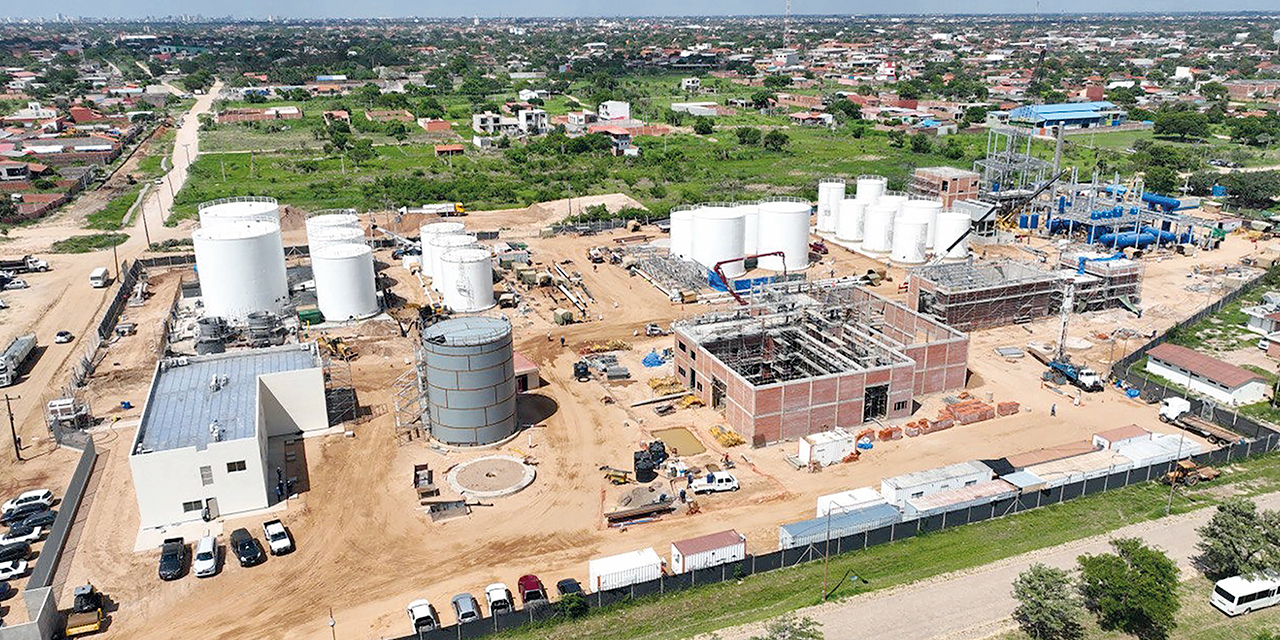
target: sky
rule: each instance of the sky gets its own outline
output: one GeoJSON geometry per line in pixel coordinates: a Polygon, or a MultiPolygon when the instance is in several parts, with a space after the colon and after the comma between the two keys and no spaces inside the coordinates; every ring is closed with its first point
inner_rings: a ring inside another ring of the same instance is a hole
{"type": "MultiPolygon", "coordinates": [[[[183,14],[261,18],[273,15],[279,17],[434,17],[511,16],[515,17],[651,15],[668,16],[691,15],[751,15],[783,13],[786,0],[649,0],[637,3],[597,0],[421,0],[268,0],[56,0],[50,3],[10,2],[0,12],[0,17],[52,17],[58,13],[70,16],[107,17],[133,17],[183,14]]],[[[899,0],[895,2],[865,0],[793,0],[793,14],[948,13],[1035,13],[1037,0],[899,0]]],[[[1110,0],[1039,0],[1041,12],[1114,12],[1119,4],[1128,12],[1247,11],[1276,11],[1280,5],[1274,0],[1219,0],[1209,3],[1198,0],[1127,0],[1123,4],[1110,0]]]]}

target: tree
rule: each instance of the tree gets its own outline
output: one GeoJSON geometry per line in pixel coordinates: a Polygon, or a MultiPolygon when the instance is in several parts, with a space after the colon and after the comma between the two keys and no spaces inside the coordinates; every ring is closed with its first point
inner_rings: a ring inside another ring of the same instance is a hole
{"type": "Polygon", "coordinates": [[[767,623],[763,634],[754,636],[750,640],[824,640],[825,636],[821,630],[819,624],[810,618],[804,617],[797,618],[793,613],[788,613],[767,623]]]}
{"type": "Polygon", "coordinates": [[[1196,544],[1199,554],[1193,559],[1196,566],[1209,578],[1215,580],[1231,576],[1252,574],[1266,569],[1267,556],[1274,557],[1274,553],[1268,553],[1268,536],[1264,530],[1267,520],[1252,501],[1242,498],[1233,498],[1218,506],[1210,521],[1196,530],[1201,540],[1196,544]]]}
{"type": "Polygon", "coordinates": [[[713,126],[711,120],[705,117],[695,117],[693,125],[693,132],[699,135],[710,135],[713,131],[713,126]]]}
{"type": "Polygon", "coordinates": [[[911,152],[922,154],[930,153],[932,149],[932,142],[927,134],[920,133],[911,136],[910,141],[911,152]]]}
{"type": "Polygon", "coordinates": [[[587,602],[581,593],[570,593],[563,596],[554,606],[557,613],[565,617],[572,619],[583,617],[589,612],[589,607],[587,602]]]}
{"type": "Polygon", "coordinates": [[[376,154],[369,139],[362,138],[354,140],[347,152],[347,156],[354,164],[358,165],[374,158],[376,154]]]}
{"type": "Polygon", "coordinates": [[[1154,134],[1159,135],[1178,136],[1180,140],[1185,140],[1189,137],[1204,138],[1210,135],[1208,117],[1204,114],[1196,112],[1180,111],[1163,111],[1156,114],[1154,122],[1154,134]]]}
{"type": "Polygon", "coordinates": [[[906,139],[906,135],[904,131],[895,129],[888,132],[887,136],[888,146],[900,148],[905,147],[906,139]]]}
{"type": "Polygon", "coordinates": [[[1179,186],[1177,173],[1172,169],[1165,166],[1156,165],[1146,170],[1144,174],[1144,183],[1147,190],[1165,194],[1169,194],[1175,192],[1179,186]]]}
{"type": "Polygon", "coordinates": [[[1080,622],[1081,602],[1070,575],[1067,571],[1036,563],[1020,574],[1013,584],[1013,595],[1019,603],[1012,616],[1027,635],[1037,640],[1073,640],[1083,636],[1083,628],[1080,622]]]}
{"type": "Polygon", "coordinates": [[[790,138],[784,133],[778,130],[772,130],[763,136],[762,141],[762,145],[767,149],[778,151],[785,149],[790,144],[790,138]]]}
{"type": "Polygon", "coordinates": [[[753,93],[750,98],[754,107],[760,109],[767,108],[772,100],[774,100],[776,94],[774,92],[766,90],[760,90],[753,93]]]}
{"type": "Polygon", "coordinates": [[[735,129],[735,133],[740,144],[747,146],[754,146],[761,143],[762,135],[758,128],[742,126],[735,129]]]}
{"type": "Polygon", "coordinates": [[[17,207],[10,198],[6,197],[0,199],[0,222],[9,222],[14,221],[17,211],[17,207]]]}
{"type": "Polygon", "coordinates": [[[860,106],[856,103],[844,97],[838,97],[828,106],[828,111],[837,117],[842,119],[855,120],[860,120],[862,116],[860,106]]]}
{"type": "Polygon", "coordinates": [[[1126,632],[1144,640],[1164,640],[1176,624],[1175,616],[1180,607],[1178,592],[1178,570],[1176,564],[1162,552],[1147,546],[1137,537],[1111,540],[1115,554],[1082,555],[1078,559],[1081,572],[1082,593],[1086,608],[1095,614],[1102,630],[1126,632]]]}
{"type": "Polygon", "coordinates": [[[1234,172],[1221,176],[1221,184],[1226,187],[1232,202],[1239,206],[1254,208],[1265,209],[1275,204],[1274,199],[1280,195],[1280,171],[1267,171],[1247,173],[1234,172]]]}
{"type": "Polygon", "coordinates": [[[778,75],[769,75],[763,79],[763,86],[768,89],[776,89],[789,87],[792,83],[790,76],[778,75]]]}
{"type": "Polygon", "coordinates": [[[1221,82],[1211,81],[1200,85],[1199,94],[1208,100],[1215,101],[1223,99],[1227,94],[1227,89],[1221,82]]]}

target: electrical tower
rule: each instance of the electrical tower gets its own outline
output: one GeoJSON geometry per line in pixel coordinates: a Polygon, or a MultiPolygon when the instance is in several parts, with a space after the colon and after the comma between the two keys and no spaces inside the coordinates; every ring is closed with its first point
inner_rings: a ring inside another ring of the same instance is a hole
{"type": "Polygon", "coordinates": [[[784,23],[783,27],[784,31],[784,48],[791,48],[791,33],[790,26],[792,10],[792,0],[786,0],[785,4],[784,23]]]}

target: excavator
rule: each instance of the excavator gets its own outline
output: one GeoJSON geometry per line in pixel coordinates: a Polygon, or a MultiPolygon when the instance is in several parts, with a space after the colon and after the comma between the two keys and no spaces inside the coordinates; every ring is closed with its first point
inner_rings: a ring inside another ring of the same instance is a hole
{"type": "Polygon", "coordinates": [[[316,339],[318,344],[332,357],[347,361],[354,359],[357,355],[354,349],[348,346],[344,341],[342,337],[320,334],[316,339]]]}

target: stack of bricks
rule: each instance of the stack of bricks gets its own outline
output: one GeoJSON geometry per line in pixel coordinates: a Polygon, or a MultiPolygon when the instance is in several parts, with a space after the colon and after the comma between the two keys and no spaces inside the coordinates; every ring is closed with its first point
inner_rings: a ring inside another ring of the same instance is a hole
{"type": "Polygon", "coordinates": [[[1020,409],[1019,403],[1015,401],[1008,401],[1004,402],[997,403],[997,415],[1002,416],[1007,416],[1016,414],[1020,409]]]}
{"type": "Polygon", "coordinates": [[[945,410],[959,424],[966,425],[994,418],[996,414],[995,409],[987,403],[974,399],[969,399],[948,406],[945,410]]]}

